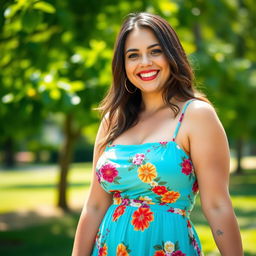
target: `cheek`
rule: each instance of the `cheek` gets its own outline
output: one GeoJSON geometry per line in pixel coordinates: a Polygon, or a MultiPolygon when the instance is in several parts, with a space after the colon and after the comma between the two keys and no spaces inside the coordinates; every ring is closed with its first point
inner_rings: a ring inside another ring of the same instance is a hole
{"type": "Polygon", "coordinates": [[[126,62],[125,65],[125,67],[126,73],[128,77],[133,75],[135,70],[135,65],[134,64],[130,62],[126,62]]]}
{"type": "Polygon", "coordinates": [[[166,75],[170,75],[171,71],[170,72],[170,67],[169,63],[165,60],[162,60],[162,62],[161,66],[163,67],[166,74],[166,75]]]}

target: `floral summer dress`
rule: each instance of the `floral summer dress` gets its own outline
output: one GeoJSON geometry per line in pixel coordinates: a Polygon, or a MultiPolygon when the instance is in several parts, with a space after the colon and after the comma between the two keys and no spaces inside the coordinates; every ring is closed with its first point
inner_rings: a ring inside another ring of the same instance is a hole
{"type": "Polygon", "coordinates": [[[200,242],[193,225],[190,220],[189,216],[194,204],[195,198],[198,191],[198,185],[191,160],[184,150],[181,149],[175,140],[187,107],[192,100],[188,100],[183,109],[177,126],[171,141],[153,142],[129,145],[113,144],[109,143],[96,164],[96,173],[99,181],[104,190],[113,195],[113,203],[108,209],[100,225],[92,252],[92,256],[168,256],[197,256],[202,255],[200,242]]]}

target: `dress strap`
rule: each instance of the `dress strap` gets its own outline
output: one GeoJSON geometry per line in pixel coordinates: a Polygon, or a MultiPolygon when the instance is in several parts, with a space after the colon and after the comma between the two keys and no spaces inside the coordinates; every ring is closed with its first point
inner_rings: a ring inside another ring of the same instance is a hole
{"type": "Polygon", "coordinates": [[[185,112],[189,104],[194,100],[196,99],[191,99],[187,101],[182,110],[181,115],[180,117],[177,125],[173,136],[172,141],[175,141],[177,135],[180,127],[181,125],[181,123],[183,119],[185,112]]]}

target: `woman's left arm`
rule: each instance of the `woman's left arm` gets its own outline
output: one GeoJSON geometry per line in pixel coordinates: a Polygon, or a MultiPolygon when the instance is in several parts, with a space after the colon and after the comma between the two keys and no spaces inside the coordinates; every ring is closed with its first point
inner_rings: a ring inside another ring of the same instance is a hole
{"type": "Polygon", "coordinates": [[[194,101],[188,111],[190,153],[194,166],[198,181],[200,194],[201,203],[204,214],[208,221],[218,248],[222,256],[242,256],[243,252],[241,238],[238,225],[229,194],[229,180],[230,160],[229,147],[225,132],[221,123],[213,107],[207,103],[198,101],[194,101]]]}

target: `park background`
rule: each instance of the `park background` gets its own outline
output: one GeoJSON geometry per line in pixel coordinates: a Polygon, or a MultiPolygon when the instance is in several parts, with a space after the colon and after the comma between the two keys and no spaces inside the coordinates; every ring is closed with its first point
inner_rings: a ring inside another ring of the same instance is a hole
{"type": "MultiPolygon", "coordinates": [[[[91,177],[93,145],[100,119],[99,113],[92,109],[98,106],[111,82],[111,59],[116,35],[125,16],[131,12],[146,11],[158,14],[167,19],[177,32],[194,69],[198,88],[205,92],[214,105],[227,133],[231,151],[231,167],[230,190],[234,207],[240,226],[246,256],[256,255],[256,105],[256,6],[254,0],[214,0],[210,1],[196,0],[187,1],[183,0],[99,0],[0,0],[0,7],[0,249],[0,255],[40,255],[70,255],[75,231],[80,211],[88,191],[91,177]]],[[[196,226],[206,255],[219,256],[209,228],[200,208],[200,203],[198,198],[192,218],[196,226]]]]}

